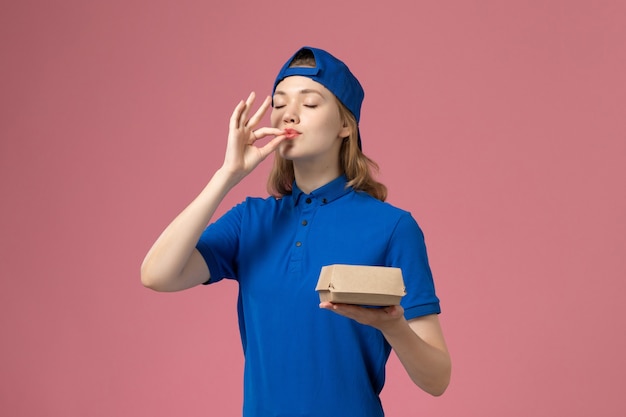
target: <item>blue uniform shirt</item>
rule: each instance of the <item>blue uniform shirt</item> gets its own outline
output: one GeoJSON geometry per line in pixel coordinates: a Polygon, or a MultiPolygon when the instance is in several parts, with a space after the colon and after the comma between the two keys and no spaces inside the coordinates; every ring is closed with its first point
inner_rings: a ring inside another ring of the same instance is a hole
{"type": "Polygon", "coordinates": [[[229,211],[206,229],[197,245],[207,264],[211,275],[210,284],[225,278],[238,280],[239,285],[238,308],[240,333],[245,357],[243,415],[247,417],[289,416],[296,417],[329,415],[363,417],[383,416],[379,395],[384,384],[386,363],[391,349],[380,331],[320,308],[318,295],[315,288],[322,266],[333,264],[388,266],[401,268],[407,292],[401,303],[407,319],[440,312],[421,230],[409,213],[346,186],[346,177],[341,177],[306,195],[294,185],[293,193],[282,198],[249,198],[229,211]]]}

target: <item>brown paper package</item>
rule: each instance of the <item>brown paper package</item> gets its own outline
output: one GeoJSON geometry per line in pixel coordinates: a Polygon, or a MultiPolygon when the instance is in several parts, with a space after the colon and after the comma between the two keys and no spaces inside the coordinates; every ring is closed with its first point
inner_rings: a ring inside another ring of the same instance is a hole
{"type": "Polygon", "coordinates": [[[328,301],[336,303],[352,304],[374,306],[383,306],[398,305],[401,299],[406,293],[401,268],[374,266],[350,265],[335,264],[322,267],[316,288],[321,302],[328,301]]]}

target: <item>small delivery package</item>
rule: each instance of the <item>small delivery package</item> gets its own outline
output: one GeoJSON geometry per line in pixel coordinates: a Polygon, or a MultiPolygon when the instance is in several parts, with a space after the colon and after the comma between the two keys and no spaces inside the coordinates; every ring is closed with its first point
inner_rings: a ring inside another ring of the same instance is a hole
{"type": "Polygon", "coordinates": [[[321,302],[328,301],[335,303],[354,304],[368,306],[382,306],[399,305],[402,297],[406,294],[401,269],[393,267],[371,266],[334,264],[322,267],[316,288],[321,302]]]}

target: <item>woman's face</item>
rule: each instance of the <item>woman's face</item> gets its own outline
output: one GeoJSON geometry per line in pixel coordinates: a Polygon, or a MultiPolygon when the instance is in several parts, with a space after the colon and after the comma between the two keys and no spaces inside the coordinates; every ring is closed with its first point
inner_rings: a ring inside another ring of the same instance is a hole
{"type": "Polygon", "coordinates": [[[343,138],[348,136],[351,129],[345,126],[341,118],[335,96],[322,85],[306,77],[298,76],[290,76],[281,81],[277,86],[273,98],[274,106],[271,113],[271,126],[281,129],[292,129],[296,130],[294,138],[283,141],[279,148],[279,154],[284,158],[294,160],[312,160],[332,158],[337,159],[343,138]]]}

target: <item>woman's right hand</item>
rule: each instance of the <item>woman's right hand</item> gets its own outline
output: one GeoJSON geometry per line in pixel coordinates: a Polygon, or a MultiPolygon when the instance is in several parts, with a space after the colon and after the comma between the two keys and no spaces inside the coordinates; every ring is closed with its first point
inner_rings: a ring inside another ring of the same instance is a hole
{"type": "Polygon", "coordinates": [[[255,99],[255,95],[253,91],[244,103],[243,99],[236,107],[230,119],[228,140],[224,163],[222,169],[235,176],[239,180],[246,176],[255,168],[286,139],[283,131],[279,129],[270,127],[262,127],[254,130],[272,103],[271,97],[267,97],[257,111],[249,119],[248,117],[255,99]],[[275,136],[268,143],[261,147],[255,145],[256,141],[267,136],[275,136]]]}
{"type": "Polygon", "coordinates": [[[178,291],[198,285],[210,279],[210,272],[203,257],[195,247],[202,233],[213,216],[218,206],[232,186],[248,174],[286,139],[283,130],[267,127],[255,129],[272,102],[269,96],[258,110],[248,119],[255,96],[253,92],[245,102],[240,102],[236,107],[230,119],[228,142],[223,167],[216,172],[203,190],[164,230],[147,254],[141,268],[141,278],[143,285],[158,291],[178,291]],[[256,141],[267,136],[275,136],[265,146],[259,147],[255,146],[256,141]]]}

